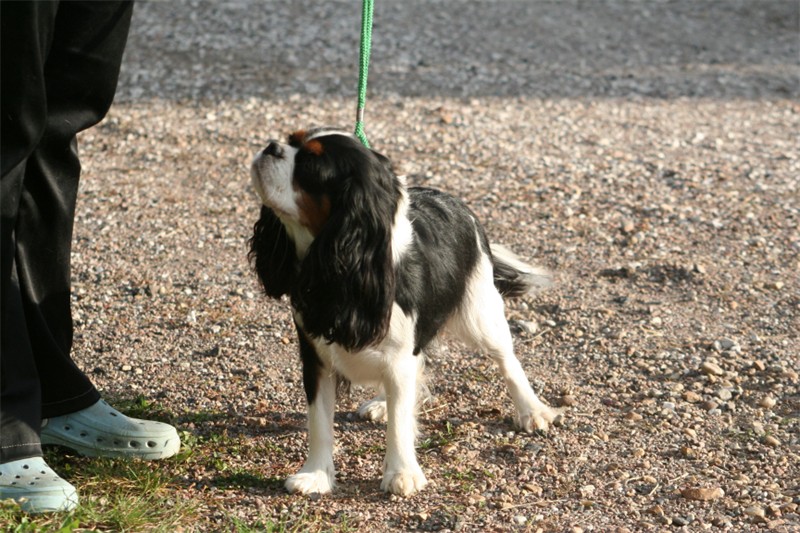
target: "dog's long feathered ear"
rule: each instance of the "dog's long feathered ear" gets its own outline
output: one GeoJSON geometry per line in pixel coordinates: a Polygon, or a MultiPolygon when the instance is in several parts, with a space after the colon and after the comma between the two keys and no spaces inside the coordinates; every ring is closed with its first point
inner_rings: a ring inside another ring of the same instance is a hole
{"type": "Polygon", "coordinates": [[[292,295],[293,303],[302,314],[303,328],[313,335],[324,337],[327,341],[339,344],[350,350],[358,350],[382,340],[388,331],[395,291],[395,279],[391,242],[394,217],[400,195],[399,182],[382,156],[378,158],[361,154],[351,170],[353,174],[347,179],[331,214],[321,233],[316,236],[301,266],[297,286],[292,295]]]}
{"type": "Polygon", "coordinates": [[[294,285],[297,274],[297,263],[295,246],[281,222],[271,209],[262,205],[259,219],[254,226],[254,234],[249,241],[250,247],[248,257],[267,295],[274,298],[279,298],[285,294],[290,294],[294,285]]]}

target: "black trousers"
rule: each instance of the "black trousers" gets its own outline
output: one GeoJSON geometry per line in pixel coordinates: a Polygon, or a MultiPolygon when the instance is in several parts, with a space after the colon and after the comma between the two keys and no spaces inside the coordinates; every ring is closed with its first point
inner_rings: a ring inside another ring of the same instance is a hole
{"type": "Polygon", "coordinates": [[[80,170],[75,134],[99,122],[106,115],[114,96],[132,12],[132,2],[64,1],[1,2],[0,9],[2,72],[0,79],[0,163],[2,219],[0,223],[2,275],[0,293],[0,463],[41,455],[39,432],[42,418],[62,415],[88,407],[99,399],[99,393],[70,357],[73,335],[70,301],[70,259],[73,225],[80,170]]]}

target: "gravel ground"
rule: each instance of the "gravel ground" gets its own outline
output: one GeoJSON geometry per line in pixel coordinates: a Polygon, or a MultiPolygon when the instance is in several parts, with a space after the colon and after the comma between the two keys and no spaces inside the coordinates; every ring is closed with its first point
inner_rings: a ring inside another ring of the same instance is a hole
{"type": "Polygon", "coordinates": [[[305,455],[305,404],[288,304],[262,298],[246,259],[246,242],[259,208],[249,185],[249,160],[266,139],[316,124],[353,124],[360,8],[356,2],[141,2],[137,7],[116,103],[106,121],[80,137],[84,169],[73,256],[76,358],[109,397],[146,396],[173,413],[178,426],[202,437],[223,433],[240,444],[241,454],[220,458],[230,471],[247,472],[264,483],[231,483],[225,472],[198,469],[175,481],[177,494],[203,501],[202,529],[225,529],[236,519],[248,523],[312,514],[315,527],[365,530],[448,530],[617,531],[705,529],[798,531],[800,495],[800,339],[800,147],[800,27],[797,1],[598,1],[377,2],[366,129],[372,145],[393,159],[412,184],[435,186],[465,198],[482,218],[492,239],[557,272],[557,285],[538,297],[508,302],[518,354],[543,399],[566,410],[566,423],[546,435],[514,433],[510,400],[489,360],[456,344],[444,343],[429,367],[434,398],[421,415],[420,461],[432,485],[410,499],[388,498],[378,489],[384,438],[382,425],[358,421],[353,410],[370,392],[356,389],[337,414],[339,490],[321,500],[284,494],[278,481],[299,467],[305,455]]]}

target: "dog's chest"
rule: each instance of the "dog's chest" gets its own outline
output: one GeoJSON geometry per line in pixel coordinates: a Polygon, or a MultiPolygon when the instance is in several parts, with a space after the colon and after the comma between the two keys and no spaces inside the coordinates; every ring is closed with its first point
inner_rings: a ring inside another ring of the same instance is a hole
{"type": "Polygon", "coordinates": [[[332,369],[354,384],[375,386],[381,384],[386,374],[399,359],[405,357],[417,357],[413,355],[415,323],[413,318],[406,315],[396,303],[393,307],[392,317],[387,335],[380,343],[357,352],[351,352],[334,343],[329,345],[324,339],[318,338],[311,341],[326,370],[332,369]]]}

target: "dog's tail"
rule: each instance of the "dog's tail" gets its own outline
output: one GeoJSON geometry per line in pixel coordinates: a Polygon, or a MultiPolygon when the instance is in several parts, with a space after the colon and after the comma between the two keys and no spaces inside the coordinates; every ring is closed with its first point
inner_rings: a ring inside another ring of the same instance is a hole
{"type": "Polygon", "coordinates": [[[553,275],[545,269],[527,264],[515,254],[504,246],[493,243],[490,245],[494,272],[494,283],[499,292],[505,297],[513,298],[534,292],[539,289],[551,286],[553,282],[553,275]]]}

